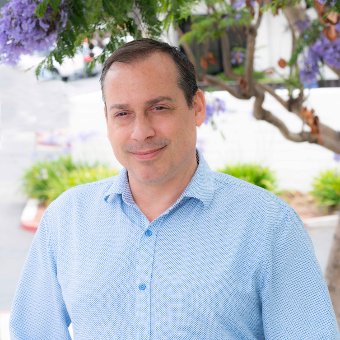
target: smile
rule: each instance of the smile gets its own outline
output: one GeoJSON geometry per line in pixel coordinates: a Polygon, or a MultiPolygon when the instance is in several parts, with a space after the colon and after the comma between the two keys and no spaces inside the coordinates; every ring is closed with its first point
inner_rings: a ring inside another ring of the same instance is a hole
{"type": "Polygon", "coordinates": [[[131,153],[139,160],[151,160],[157,157],[162,151],[165,147],[166,146],[156,149],[143,151],[135,151],[131,153]]]}

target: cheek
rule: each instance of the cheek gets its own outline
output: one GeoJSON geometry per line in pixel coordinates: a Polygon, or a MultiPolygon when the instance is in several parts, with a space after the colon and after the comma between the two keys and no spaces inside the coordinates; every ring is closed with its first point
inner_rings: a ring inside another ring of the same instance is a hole
{"type": "Polygon", "coordinates": [[[115,129],[108,127],[107,130],[107,136],[111,144],[111,145],[114,149],[118,149],[120,145],[122,145],[124,142],[124,138],[121,130],[120,132],[119,129],[115,129]]]}

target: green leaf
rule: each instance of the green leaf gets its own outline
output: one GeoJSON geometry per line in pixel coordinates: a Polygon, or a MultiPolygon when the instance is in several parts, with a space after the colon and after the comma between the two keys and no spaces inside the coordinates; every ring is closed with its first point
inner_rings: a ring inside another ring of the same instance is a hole
{"type": "Polygon", "coordinates": [[[43,17],[47,9],[48,3],[49,5],[49,0],[44,0],[38,4],[36,8],[35,13],[38,17],[43,17]]]}
{"type": "Polygon", "coordinates": [[[49,0],[49,4],[50,4],[53,10],[53,11],[57,12],[59,8],[61,0],[49,0]]]}

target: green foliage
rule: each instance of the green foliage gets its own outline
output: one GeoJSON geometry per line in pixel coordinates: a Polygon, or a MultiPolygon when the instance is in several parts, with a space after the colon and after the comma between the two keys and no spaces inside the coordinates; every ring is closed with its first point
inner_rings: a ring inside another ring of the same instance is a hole
{"type": "Polygon", "coordinates": [[[340,173],[339,169],[332,169],[321,172],[314,180],[313,183],[313,189],[311,193],[321,207],[322,206],[333,208],[339,206],[340,202],[340,173]]]}
{"type": "Polygon", "coordinates": [[[24,173],[23,180],[23,190],[28,197],[38,199],[41,203],[48,204],[60,195],[64,191],[74,186],[81,184],[95,181],[109,177],[117,174],[116,170],[111,169],[106,166],[97,163],[92,165],[85,163],[79,163],[75,162],[69,157],[63,157],[50,161],[39,161],[34,164],[24,173]]]}
{"type": "Polygon", "coordinates": [[[221,172],[235,177],[246,181],[256,185],[272,192],[277,192],[277,184],[275,176],[273,172],[268,168],[255,163],[245,163],[243,164],[229,165],[224,168],[219,170],[221,172]]]}
{"type": "Polygon", "coordinates": [[[277,14],[279,10],[288,6],[293,6],[298,4],[302,1],[300,0],[271,0],[270,2],[266,2],[266,4],[262,7],[262,11],[268,11],[268,10],[272,11],[273,14],[277,14]]]}
{"type": "MultiPolygon", "coordinates": [[[[52,68],[54,60],[61,64],[65,57],[73,57],[80,46],[86,38],[90,39],[97,34],[101,35],[110,34],[110,40],[103,50],[102,54],[97,58],[99,62],[103,62],[113,51],[126,41],[127,37],[139,38],[146,35],[154,37],[158,37],[161,32],[162,21],[159,18],[159,0],[126,0],[122,1],[118,0],[101,0],[97,1],[87,0],[73,0],[68,2],[68,19],[67,24],[64,30],[58,34],[56,45],[45,60],[38,67],[35,73],[39,74],[42,68],[52,68]]],[[[61,0],[43,0],[38,6],[36,12],[37,16],[43,16],[49,4],[53,9],[58,8],[61,0]]]]}
{"type": "Polygon", "coordinates": [[[214,10],[208,15],[194,15],[190,17],[192,21],[191,30],[183,35],[180,40],[180,42],[189,42],[193,40],[201,43],[209,39],[218,39],[225,30],[231,27],[248,26],[251,22],[252,18],[249,10],[245,8],[237,10],[227,3],[219,1],[209,1],[214,10]],[[220,6],[212,6],[217,4],[220,6]]]}

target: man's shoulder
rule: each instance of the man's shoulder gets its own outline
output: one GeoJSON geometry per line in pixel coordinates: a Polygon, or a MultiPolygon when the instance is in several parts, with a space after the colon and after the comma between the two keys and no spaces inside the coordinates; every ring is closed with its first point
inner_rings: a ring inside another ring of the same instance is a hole
{"type": "Polygon", "coordinates": [[[291,209],[286,202],[285,202],[273,193],[260,187],[230,175],[217,172],[213,172],[213,176],[215,191],[214,199],[228,206],[232,203],[237,204],[247,210],[257,208],[262,210],[267,209],[284,210],[291,209]]]}
{"type": "Polygon", "coordinates": [[[230,192],[246,192],[250,194],[253,193],[265,195],[274,196],[271,192],[251,183],[241,179],[234,177],[230,175],[214,171],[212,171],[214,184],[217,191],[221,191],[226,190],[230,192]]]}
{"type": "Polygon", "coordinates": [[[71,188],[62,193],[56,200],[51,203],[51,208],[58,208],[62,207],[66,205],[69,206],[73,204],[77,204],[84,205],[90,204],[94,205],[104,200],[106,194],[109,189],[118,178],[114,176],[108,178],[93,182],[78,185],[71,188]]]}

